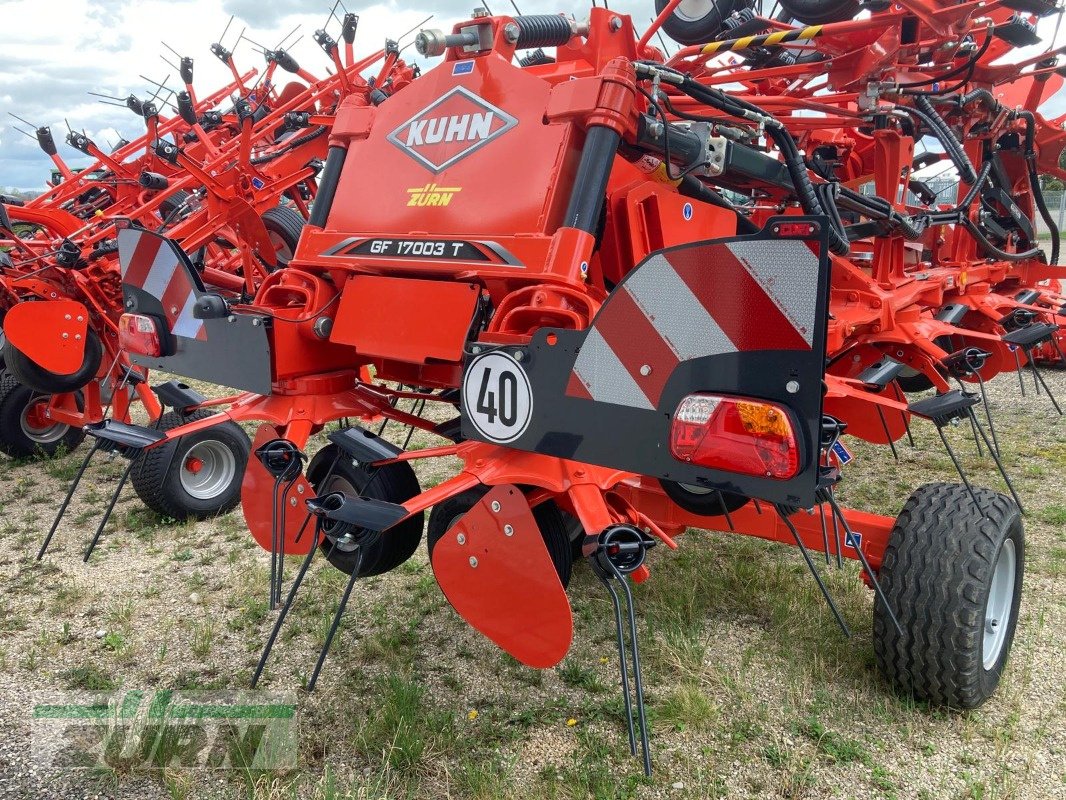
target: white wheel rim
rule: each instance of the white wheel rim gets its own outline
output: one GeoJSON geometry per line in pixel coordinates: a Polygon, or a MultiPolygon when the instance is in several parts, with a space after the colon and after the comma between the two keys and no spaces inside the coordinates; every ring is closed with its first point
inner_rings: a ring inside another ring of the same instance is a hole
{"type": "Polygon", "coordinates": [[[994,567],[992,581],[983,619],[984,628],[982,644],[983,664],[985,670],[991,670],[999,660],[1006,643],[1010,616],[1013,606],[1017,561],[1015,546],[1013,540],[1005,538],[994,567]]]}
{"type": "Polygon", "coordinates": [[[221,495],[231,484],[236,474],[236,459],[232,451],[221,442],[214,440],[197,442],[183,455],[179,473],[180,481],[183,490],[192,497],[199,500],[212,500],[221,495]]]}
{"type": "Polygon", "coordinates": [[[710,0],[683,0],[674,11],[674,15],[687,22],[696,22],[708,15],[714,8],[714,3],[710,0]]]}
{"type": "Polygon", "coordinates": [[[282,235],[273,231],[269,231],[268,236],[275,250],[276,257],[281,260],[288,261],[292,259],[293,255],[292,249],[282,235]]]}
{"type": "Polygon", "coordinates": [[[702,496],[708,495],[714,492],[715,490],[711,488],[691,484],[679,483],[676,485],[686,492],[690,494],[702,496]]]}
{"type": "Polygon", "coordinates": [[[53,423],[43,426],[34,424],[29,418],[30,410],[43,401],[42,396],[33,396],[28,404],[24,408],[20,417],[20,426],[23,433],[26,437],[36,444],[46,445],[54,443],[62,439],[70,429],[68,425],[60,423],[53,423]]]}

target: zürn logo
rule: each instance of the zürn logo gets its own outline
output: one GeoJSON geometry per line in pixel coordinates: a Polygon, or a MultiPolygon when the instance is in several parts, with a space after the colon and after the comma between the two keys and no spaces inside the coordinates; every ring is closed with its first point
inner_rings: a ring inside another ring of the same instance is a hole
{"type": "Polygon", "coordinates": [[[448,206],[454,195],[462,191],[461,187],[443,187],[433,183],[428,183],[423,186],[407,189],[410,196],[407,205],[417,207],[435,206],[439,207],[448,206]]]}
{"type": "Polygon", "coordinates": [[[436,174],[497,138],[517,124],[516,119],[463,87],[455,87],[388,134],[387,139],[428,169],[436,174]]]}
{"type": "Polygon", "coordinates": [[[36,703],[33,709],[32,734],[35,758],[52,767],[71,768],[148,769],[206,768],[255,769],[284,769],[296,766],[297,738],[295,696],[233,691],[219,692],[161,690],[156,692],[131,691],[123,693],[80,693],[48,698],[60,702],[36,703]]]}

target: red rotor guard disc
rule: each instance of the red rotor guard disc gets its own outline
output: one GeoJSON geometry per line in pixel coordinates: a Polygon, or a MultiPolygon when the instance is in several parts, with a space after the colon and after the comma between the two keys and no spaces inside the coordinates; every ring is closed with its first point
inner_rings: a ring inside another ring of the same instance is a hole
{"type": "MultiPolygon", "coordinates": [[[[258,429],[252,445],[252,455],[248,460],[241,491],[242,510],[249,529],[256,542],[265,550],[270,552],[275,479],[254,455],[255,451],[267,442],[281,437],[278,431],[273,425],[263,424],[258,429]]],[[[315,539],[315,521],[310,519],[298,543],[296,538],[308,513],[305,501],[317,496],[305,476],[301,474],[281,499],[282,490],[288,481],[283,481],[279,493],[277,520],[281,524],[281,507],[284,502],[286,510],[283,535],[281,541],[284,554],[306,555],[315,539]]]]}
{"type": "Polygon", "coordinates": [[[493,488],[436,542],[432,554],[432,566],[439,585],[453,607],[465,621],[523,664],[539,668],[553,667],[566,655],[572,639],[573,623],[570,604],[529,506],[522,492],[514,485],[501,485],[493,488]]]}
{"type": "Polygon", "coordinates": [[[79,302],[71,300],[50,300],[19,303],[12,307],[5,316],[3,325],[5,337],[19,350],[43,369],[58,375],[70,375],[78,371],[83,364],[88,326],[88,313],[86,307],[79,302]]]}

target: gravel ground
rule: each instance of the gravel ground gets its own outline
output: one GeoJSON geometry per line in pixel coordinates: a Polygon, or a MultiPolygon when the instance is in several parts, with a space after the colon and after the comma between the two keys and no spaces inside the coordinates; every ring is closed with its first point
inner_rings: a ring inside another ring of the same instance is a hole
{"type": "MultiPolygon", "coordinates": [[[[53,770],[42,764],[29,736],[34,692],[107,687],[213,689],[245,688],[274,616],[265,607],[268,557],[251,542],[239,514],[195,524],[174,526],[143,511],[131,492],[121,501],[101,547],[88,565],[79,556],[122,464],[99,462],[42,564],[32,559],[79,456],[46,463],[0,465],[0,798],[563,797],[1066,798],[1066,604],[1061,586],[1066,564],[1066,428],[1044,396],[1019,397],[1016,378],[1002,375],[990,388],[1006,460],[1027,505],[1028,564],[1021,621],[1007,673],[997,697],[976,712],[950,713],[893,696],[877,675],[869,642],[872,599],[852,567],[827,577],[855,636],[842,638],[794,551],[741,537],[690,532],[677,553],[654,552],[651,581],[637,590],[656,772],[648,781],[628,753],[621,721],[609,604],[586,569],[577,569],[570,591],[575,612],[575,646],[561,666],[541,673],[521,667],[459,621],[436,588],[423,550],[397,571],[359,584],[316,693],[299,695],[300,769],[286,774],[228,770],[53,770]]],[[[886,450],[859,445],[842,493],[853,506],[894,514],[919,483],[953,477],[931,429],[914,426],[919,449],[902,446],[897,464],[886,450]]],[[[261,684],[268,690],[296,690],[307,676],[344,581],[339,572],[315,567],[261,684]]],[[[989,461],[976,458],[958,430],[955,435],[975,483],[999,486],[989,461]]],[[[455,465],[420,466],[423,486],[440,481],[455,465]]],[[[1048,372],[1048,381],[1066,402],[1066,372],[1048,372]]]]}

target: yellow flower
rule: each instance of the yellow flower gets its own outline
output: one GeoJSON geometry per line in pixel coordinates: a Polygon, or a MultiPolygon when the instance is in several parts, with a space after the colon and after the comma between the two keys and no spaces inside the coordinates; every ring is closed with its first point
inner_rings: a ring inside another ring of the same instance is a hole
{"type": "Polygon", "coordinates": [[[602,657],[598,660],[600,664],[607,664],[609,660],[608,659],[607,657],[602,657]]]}
{"type": "Polygon", "coordinates": [[[567,727],[572,727],[576,726],[577,722],[577,720],[573,718],[569,718],[566,722],[567,727]]]}
{"type": "Polygon", "coordinates": [[[475,720],[478,716],[478,711],[476,710],[470,710],[467,716],[470,721],[475,720]]]}

